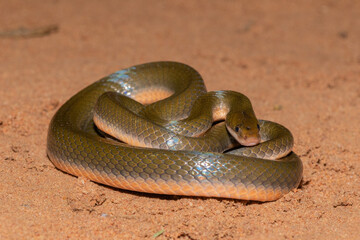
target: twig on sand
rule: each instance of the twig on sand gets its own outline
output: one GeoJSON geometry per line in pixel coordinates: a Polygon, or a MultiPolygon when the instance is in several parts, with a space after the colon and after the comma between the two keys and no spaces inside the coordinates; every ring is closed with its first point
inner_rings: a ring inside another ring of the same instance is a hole
{"type": "Polygon", "coordinates": [[[56,32],[59,30],[59,26],[56,24],[52,24],[54,25],[49,25],[41,27],[31,28],[20,27],[15,29],[0,31],[0,37],[5,38],[29,38],[46,36],[56,32]]]}

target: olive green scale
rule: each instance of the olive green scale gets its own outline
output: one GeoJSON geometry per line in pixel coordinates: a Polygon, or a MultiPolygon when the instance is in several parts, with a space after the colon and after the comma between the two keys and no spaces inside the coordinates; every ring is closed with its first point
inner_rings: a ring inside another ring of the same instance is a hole
{"type": "MultiPolygon", "coordinates": [[[[174,94],[168,98],[158,102],[147,105],[144,111],[139,105],[132,106],[134,111],[141,111],[143,116],[155,113],[159,118],[169,121],[179,121],[188,115],[197,99],[207,93],[201,75],[192,68],[184,64],[173,62],[155,62],[135,66],[114,73],[85,88],[70,99],[56,112],[49,126],[47,145],[47,152],[50,159],[57,168],[74,175],[87,177],[96,182],[130,190],[154,193],[231,198],[264,201],[274,200],[293,189],[297,187],[302,177],[302,163],[295,153],[291,153],[278,160],[263,159],[275,154],[284,154],[285,149],[290,152],[294,141],[291,134],[284,126],[267,121],[259,121],[261,126],[260,135],[265,142],[257,146],[249,148],[241,148],[224,154],[215,152],[216,149],[196,147],[183,147],[187,150],[178,150],[171,147],[177,143],[176,139],[164,138],[168,149],[137,147],[131,146],[109,138],[105,138],[97,129],[93,121],[94,113],[94,108],[98,100],[104,93],[111,92],[119,93],[130,98],[143,91],[154,87],[170,89],[174,94]],[[178,105],[167,106],[171,102],[178,101],[178,105]]],[[[145,131],[153,131],[144,128],[142,137],[151,136],[145,131]]],[[[116,122],[106,110],[112,121],[116,122]]],[[[138,124],[133,122],[127,125],[129,129],[131,124],[138,124]]],[[[150,138],[150,142],[159,140],[150,138]]],[[[145,127],[140,125],[135,128],[145,127]]]]}

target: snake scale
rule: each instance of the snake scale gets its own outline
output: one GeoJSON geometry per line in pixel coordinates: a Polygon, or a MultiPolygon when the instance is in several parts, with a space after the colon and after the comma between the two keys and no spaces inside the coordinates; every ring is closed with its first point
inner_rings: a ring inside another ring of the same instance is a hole
{"type": "Polygon", "coordinates": [[[298,186],[302,177],[302,163],[298,156],[292,152],[293,138],[289,130],[275,122],[257,120],[248,97],[232,91],[223,91],[207,92],[202,78],[198,72],[187,65],[175,62],[153,62],[135,66],[121,70],[103,78],[82,90],[61,106],[52,119],[48,130],[47,153],[53,164],[59,169],[75,176],[82,176],[99,183],[123,189],[149,193],[227,198],[262,201],[276,200],[298,186]]]}

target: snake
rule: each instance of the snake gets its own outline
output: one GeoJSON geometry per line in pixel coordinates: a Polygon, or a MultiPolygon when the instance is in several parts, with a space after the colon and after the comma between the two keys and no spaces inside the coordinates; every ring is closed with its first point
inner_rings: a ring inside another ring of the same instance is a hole
{"type": "Polygon", "coordinates": [[[63,104],[57,111],[50,122],[47,139],[47,155],[57,169],[75,176],[84,177],[98,183],[121,189],[145,193],[250,200],[263,202],[276,200],[299,186],[303,171],[302,161],[292,150],[294,140],[290,131],[278,123],[257,119],[250,101],[244,94],[228,90],[207,92],[203,78],[197,71],[188,65],[178,62],[162,61],[142,64],[123,69],[104,77],[80,91],[63,104]]]}

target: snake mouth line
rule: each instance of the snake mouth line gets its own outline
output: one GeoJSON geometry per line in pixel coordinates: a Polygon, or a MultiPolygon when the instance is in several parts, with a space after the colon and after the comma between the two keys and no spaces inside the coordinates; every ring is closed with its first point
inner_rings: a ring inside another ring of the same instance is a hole
{"type": "Polygon", "coordinates": [[[250,136],[245,138],[239,137],[237,133],[233,131],[230,127],[227,127],[227,129],[232,136],[243,146],[245,146],[249,147],[258,145],[260,142],[260,137],[258,136],[250,136]]]}

